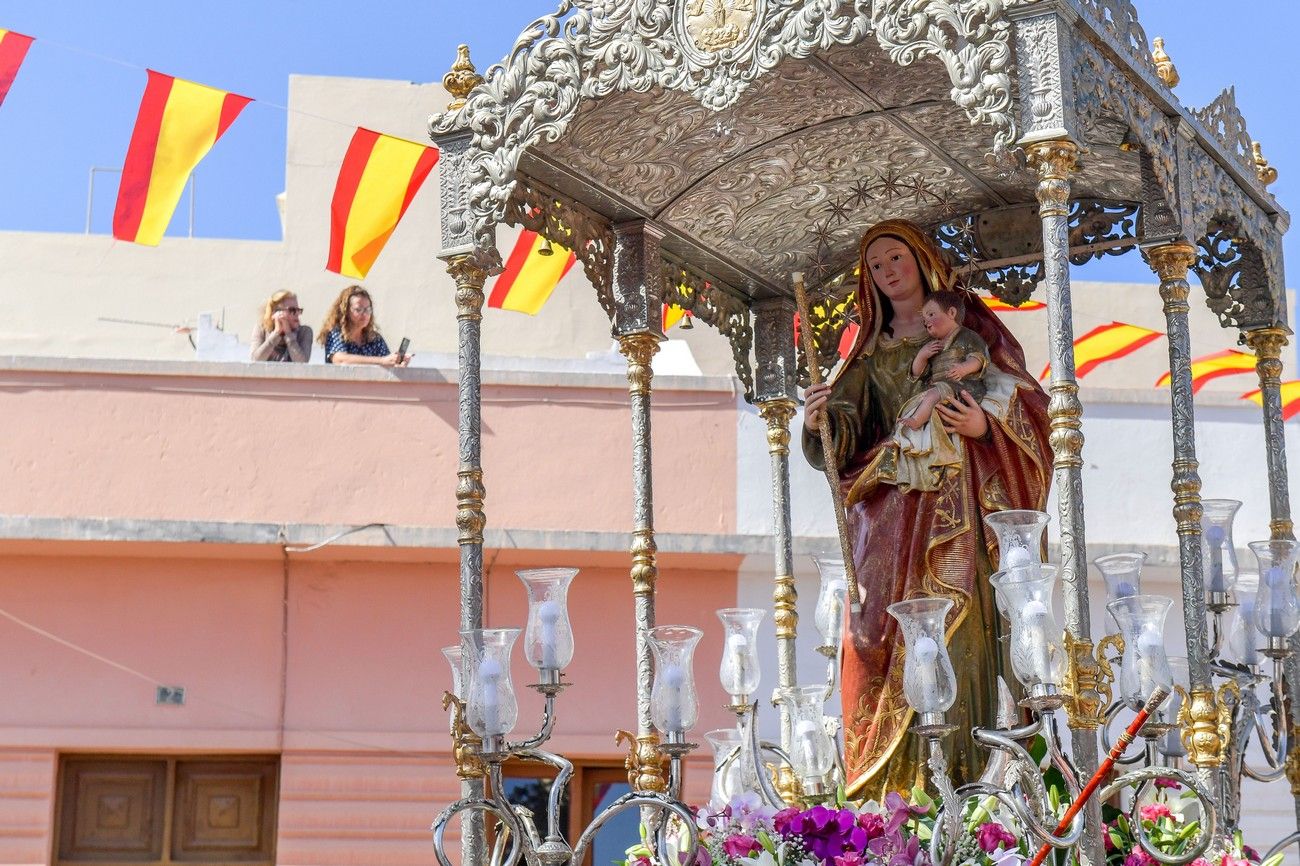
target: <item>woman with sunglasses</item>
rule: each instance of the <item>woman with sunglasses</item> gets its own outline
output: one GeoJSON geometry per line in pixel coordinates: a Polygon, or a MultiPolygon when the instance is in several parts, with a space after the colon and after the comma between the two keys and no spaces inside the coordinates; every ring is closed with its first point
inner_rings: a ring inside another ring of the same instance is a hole
{"type": "Polygon", "coordinates": [[[294,292],[281,290],[272,295],[265,305],[261,320],[254,329],[252,336],[251,360],[259,361],[308,363],[311,356],[312,328],[300,323],[302,311],[294,292]]]}
{"type": "Polygon", "coordinates": [[[391,352],[386,342],[380,333],[373,314],[373,302],[368,292],[358,284],[344,289],[331,306],[322,325],[319,341],[325,348],[325,362],[333,364],[366,364],[388,366],[406,366],[413,355],[391,352]]]}

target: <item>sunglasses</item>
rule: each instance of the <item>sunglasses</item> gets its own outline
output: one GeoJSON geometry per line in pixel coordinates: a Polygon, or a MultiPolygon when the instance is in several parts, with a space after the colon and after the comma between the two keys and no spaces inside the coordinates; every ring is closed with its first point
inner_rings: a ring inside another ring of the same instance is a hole
{"type": "Polygon", "coordinates": [[[300,307],[295,306],[291,307],[283,308],[283,311],[292,314],[296,315],[300,315],[305,311],[300,307]]]}

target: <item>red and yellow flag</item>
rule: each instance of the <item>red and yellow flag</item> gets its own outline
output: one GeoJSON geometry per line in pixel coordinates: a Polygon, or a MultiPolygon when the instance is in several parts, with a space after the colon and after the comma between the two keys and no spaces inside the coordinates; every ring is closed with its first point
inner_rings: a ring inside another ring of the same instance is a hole
{"type": "Polygon", "coordinates": [[[981,299],[990,310],[997,312],[1025,312],[1042,310],[1046,308],[1046,304],[1041,302],[1028,300],[1018,306],[1009,304],[993,296],[979,295],[981,299]]]}
{"type": "MultiPolygon", "coordinates": [[[[1229,349],[1192,360],[1191,366],[1193,394],[1197,392],[1208,382],[1222,376],[1254,372],[1256,368],[1256,359],[1254,355],[1233,349],[1229,349]]],[[[1167,372],[1156,381],[1155,387],[1168,387],[1171,381],[1171,374],[1167,372]]]]}
{"type": "Polygon", "coordinates": [[[686,310],[675,304],[664,303],[662,307],[662,329],[665,333],[670,329],[681,322],[689,314],[686,310]]]}
{"type": "Polygon", "coordinates": [[[0,105],[2,105],[34,38],[0,28],[0,105]]]}
{"type": "Polygon", "coordinates": [[[337,180],[331,206],[331,232],[327,270],[361,280],[366,276],[416,194],[438,160],[439,152],[436,148],[357,127],[346,153],[337,180]]]}
{"type": "Polygon", "coordinates": [[[148,79],[124,163],[113,222],[113,236],[119,239],[147,245],[157,245],[168,226],[190,174],[251,99],[160,73],[148,69],[148,79]]]}
{"type": "Polygon", "coordinates": [[[852,349],[860,330],[859,324],[851,320],[847,322],[838,345],[838,353],[840,358],[847,359],[852,349]]]}
{"type": "Polygon", "coordinates": [[[489,307],[536,315],[549,298],[558,283],[575,263],[576,255],[558,244],[552,244],[550,254],[543,254],[545,238],[529,230],[523,230],[505,264],[504,270],[496,280],[488,300],[489,307]]]}
{"type": "MultiPolygon", "coordinates": [[[[1127,355],[1161,337],[1163,333],[1120,322],[1113,322],[1093,329],[1073,342],[1077,378],[1082,378],[1100,365],[1127,355]]],[[[1050,371],[1050,365],[1044,368],[1038,379],[1045,379],[1050,371]]]]}
{"type": "MultiPolygon", "coordinates": [[[[1280,390],[1282,409],[1282,418],[1285,422],[1300,413],[1300,379],[1281,383],[1280,390]]],[[[1262,392],[1259,388],[1242,395],[1242,399],[1247,399],[1261,406],[1263,405],[1262,392]]]]}

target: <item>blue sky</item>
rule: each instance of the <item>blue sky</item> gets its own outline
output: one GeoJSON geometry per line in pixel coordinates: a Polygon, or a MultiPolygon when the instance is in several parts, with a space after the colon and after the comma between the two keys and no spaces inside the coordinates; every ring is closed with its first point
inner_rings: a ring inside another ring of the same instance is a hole
{"type": "MultiPolygon", "coordinates": [[[[276,239],[280,229],[273,198],[283,188],[286,114],[266,103],[285,106],[290,73],[428,81],[442,78],[460,41],[469,43],[480,70],[503,57],[526,22],[555,8],[553,0],[495,0],[479,3],[395,0],[366,4],[336,0],[226,0],[202,3],[153,0],[0,0],[0,26],[38,37],[0,115],[0,230],[80,232],[85,224],[89,167],[120,167],[144,85],[144,72],[101,58],[114,58],[257,98],[196,171],[196,235],[276,239]]],[[[1229,14],[1229,5],[1207,0],[1149,0],[1138,7],[1148,36],[1162,35],[1183,79],[1176,92],[1185,104],[1201,107],[1232,83],[1253,136],[1282,176],[1272,188],[1284,206],[1294,206],[1300,175],[1300,143],[1295,137],[1299,64],[1290,37],[1300,26],[1300,9],[1279,0],[1251,5],[1249,14],[1229,14]]],[[[1082,278],[1149,281],[1151,273],[1135,254],[1084,266],[1082,278]]],[[[114,176],[98,180],[93,230],[107,232],[115,193],[114,176]]],[[[183,199],[171,233],[184,233],[187,204],[183,199]]],[[[1289,240],[1291,272],[1300,267],[1300,242],[1289,240]]]]}

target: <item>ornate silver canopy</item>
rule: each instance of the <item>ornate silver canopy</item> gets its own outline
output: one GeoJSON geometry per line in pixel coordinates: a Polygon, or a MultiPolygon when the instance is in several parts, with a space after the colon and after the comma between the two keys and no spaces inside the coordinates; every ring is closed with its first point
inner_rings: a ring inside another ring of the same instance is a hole
{"type": "Polygon", "coordinates": [[[1226,327],[1253,329],[1285,322],[1281,237],[1289,219],[1269,192],[1231,89],[1201,111],[1181,106],[1158,69],[1131,1],[1116,0],[562,0],[557,11],[528,25],[503,63],[491,68],[462,108],[432,117],[430,131],[442,149],[443,247],[472,252],[490,270],[500,266],[494,231],[499,223],[523,223],[577,252],[609,313],[612,225],[635,219],[658,224],[666,267],[694,281],[665,280],[665,285],[698,286],[677,300],[711,299],[711,318],[735,339],[753,301],[789,295],[789,272],[803,269],[827,287],[855,261],[857,240],[871,223],[899,216],[933,227],[944,248],[980,282],[1012,303],[1026,299],[1042,272],[1034,175],[1023,167],[1022,144],[1068,138],[1084,149],[1072,186],[1071,253],[1075,260],[1181,239],[1200,248],[1197,266],[1211,306],[1226,327]]]}

